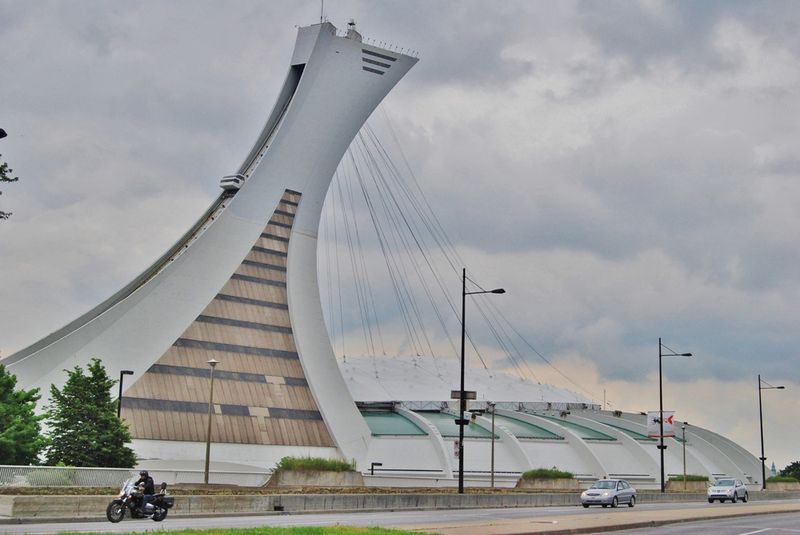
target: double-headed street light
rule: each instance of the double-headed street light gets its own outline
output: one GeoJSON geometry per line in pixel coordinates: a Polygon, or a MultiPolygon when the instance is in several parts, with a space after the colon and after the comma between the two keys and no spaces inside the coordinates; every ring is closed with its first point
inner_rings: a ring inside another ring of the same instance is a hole
{"type": "Polygon", "coordinates": [[[761,392],[762,390],[781,389],[785,389],[785,386],[773,386],[761,379],[760,373],[758,376],[758,384],[759,416],[760,429],[761,449],[761,457],[760,457],[762,468],[762,490],[766,490],[766,474],[765,463],[766,459],[764,449],[763,417],[762,408],[762,399],[761,392]]]}
{"type": "Polygon", "coordinates": [[[464,414],[466,410],[465,381],[465,304],[467,295],[488,294],[502,294],[506,291],[502,288],[470,292],[466,292],[466,269],[462,268],[462,310],[461,321],[462,325],[461,340],[460,388],[459,393],[460,416],[456,423],[459,427],[459,443],[458,447],[459,461],[459,474],[458,493],[463,495],[464,489],[464,457],[463,453],[464,437],[464,426],[469,424],[469,420],[464,420],[464,414]]]}
{"type": "Polygon", "coordinates": [[[693,353],[680,353],[672,352],[672,350],[662,344],[661,338],[659,336],[659,427],[660,427],[658,448],[660,451],[660,485],[661,493],[665,492],[664,452],[666,448],[664,444],[663,411],[663,397],[662,374],[662,357],[691,357],[693,353]],[[664,353],[663,348],[669,349],[670,353],[664,353]]]}

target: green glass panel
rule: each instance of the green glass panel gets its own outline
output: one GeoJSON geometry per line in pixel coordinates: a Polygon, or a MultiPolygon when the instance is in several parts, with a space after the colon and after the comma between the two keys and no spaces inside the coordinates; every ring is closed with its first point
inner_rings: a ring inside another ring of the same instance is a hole
{"type": "Polygon", "coordinates": [[[361,413],[374,436],[424,436],[428,434],[415,423],[399,413],[386,411],[366,411],[361,413]]]}
{"type": "Polygon", "coordinates": [[[556,422],[560,425],[574,432],[584,439],[603,440],[613,441],[615,438],[606,434],[586,426],[568,420],[564,418],[559,418],[536,413],[534,416],[556,422]]]}
{"type": "MultiPolygon", "coordinates": [[[[515,436],[522,439],[528,438],[561,440],[563,437],[539,426],[514,418],[500,415],[496,415],[496,423],[501,424],[515,436]]],[[[486,415],[490,418],[492,416],[486,415]]]]}
{"type": "MultiPolygon", "coordinates": [[[[419,411],[416,413],[426,419],[437,428],[443,437],[459,437],[459,426],[454,423],[457,417],[449,414],[439,412],[427,411],[419,411]]],[[[464,438],[491,438],[491,432],[474,423],[471,423],[464,427],[464,438]]]]}
{"type": "Polygon", "coordinates": [[[651,438],[644,434],[623,427],[610,424],[606,422],[600,422],[605,425],[621,431],[633,438],[637,440],[642,440],[655,441],[656,439],[651,438]]]}

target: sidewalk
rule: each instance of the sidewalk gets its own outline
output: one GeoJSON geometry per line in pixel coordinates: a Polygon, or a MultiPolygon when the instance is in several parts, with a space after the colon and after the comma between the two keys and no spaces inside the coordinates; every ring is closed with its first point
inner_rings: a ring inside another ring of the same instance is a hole
{"type": "Polygon", "coordinates": [[[445,535],[518,535],[543,533],[560,534],[594,533],[642,527],[655,527],[661,525],[726,517],[747,516],[764,514],[800,512],[800,502],[793,501],[789,503],[759,505],[751,503],[744,507],[713,507],[698,509],[676,509],[660,511],[628,509],[592,509],[593,513],[566,515],[543,516],[525,520],[505,521],[455,525],[429,524],[403,528],[416,531],[428,531],[445,535]]]}

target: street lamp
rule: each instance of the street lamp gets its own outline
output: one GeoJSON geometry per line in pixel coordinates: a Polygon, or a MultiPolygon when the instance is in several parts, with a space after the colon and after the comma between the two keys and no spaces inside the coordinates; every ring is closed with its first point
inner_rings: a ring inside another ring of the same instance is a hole
{"type": "Polygon", "coordinates": [[[686,481],[686,425],[686,421],[681,425],[682,435],[683,457],[683,483],[684,491],[686,491],[687,484],[686,481]]]}
{"type": "Polygon", "coordinates": [[[489,402],[488,405],[491,409],[491,416],[492,414],[491,423],[491,480],[490,484],[492,489],[494,489],[495,483],[495,419],[496,403],[492,402],[489,402]]]}
{"type": "Polygon", "coordinates": [[[502,288],[472,292],[466,292],[466,269],[462,267],[462,308],[461,321],[462,325],[461,338],[460,388],[459,393],[460,416],[457,424],[459,427],[459,443],[458,447],[459,459],[459,474],[458,493],[463,495],[464,489],[463,473],[464,467],[464,458],[463,454],[464,436],[464,426],[470,422],[464,419],[464,413],[466,409],[465,383],[465,304],[467,295],[488,294],[502,294],[506,291],[502,288]]]}
{"type": "Polygon", "coordinates": [[[214,375],[215,366],[220,362],[212,358],[207,363],[211,366],[210,375],[210,389],[208,409],[208,416],[207,435],[205,455],[204,483],[208,485],[209,479],[210,442],[211,440],[211,426],[213,411],[213,397],[214,375]]]}
{"type": "Polygon", "coordinates": [[[785,389],[785,386],[774,386],[761,379],[761,375],[759,373],[758,378],[759,419],[760,427],[761,449],[761,457],[760,457],[762,468],[762,490],[766,490],[766,476],[765,463],[766,459],[764,451],[763,415],[762,410],[762,399],[761,392],[762,390],[781,389],[785,389]],[[763,386],[764,383],[768,386],[763,386]]]}
{"type": "Polygon", "coordinates": [[[673,352],[667,353],[663,353],[662,349],[667,346],[663,345],[659,336],[659,425],[660,429],[659,436],[659,445],[656,446],[660,451],[660,487],[661,493],[665,493],[664,453],[665,448],[664,441],[663,418],[663,396],[662,373],[662,358],[671,356],[684,357],[691,357],[693,353],[677,353],[673,352]]]}
{"type": "Polygon", "coordinates": [[[135,373],[131,370],[120,370],[119,387],[118,404],[117,413],[117,417],[120,418],[121,414],[121,405],[123,390],[123,379],[125,375],[132,375],[135,373]]]}

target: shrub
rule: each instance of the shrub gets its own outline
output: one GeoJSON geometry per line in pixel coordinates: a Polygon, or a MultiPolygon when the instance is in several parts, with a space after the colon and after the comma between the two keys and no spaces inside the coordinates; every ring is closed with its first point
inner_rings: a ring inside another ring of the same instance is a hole
{"type": "Polygon", "coordinates": [[[788,482],[795,483],[799,481],[795,478],[790,476],[772,476],[767,478],[767,482],[788,482]]]}
{"type": "Polygon", "coordinates": [[[282,458],[275,467],[276,471],[286,470],[303,471],[331,471],[342,472],[355,471],[355,465],[340,460],[312,457],[296,457],[288,456],[282,458]]]}
{"type": "Polygon", "coordinates": [[[555,468],[550,469],[542,468],[528,470],[522,474],[522,479],[570,479],[574,477],[574,474],[569,472],[559,470],[555,468]]]}
{"type": "MultiPolygon", "coordinates": [[[[692,474],[687,474],[685,477],[685,481],[707,481],[709,480],[708,476],[692,474]]],[[[669,481],[676,481],[680,482],[684,481],[684,475],[677,475],[675,476],[670,476],[669,481]]]]}

